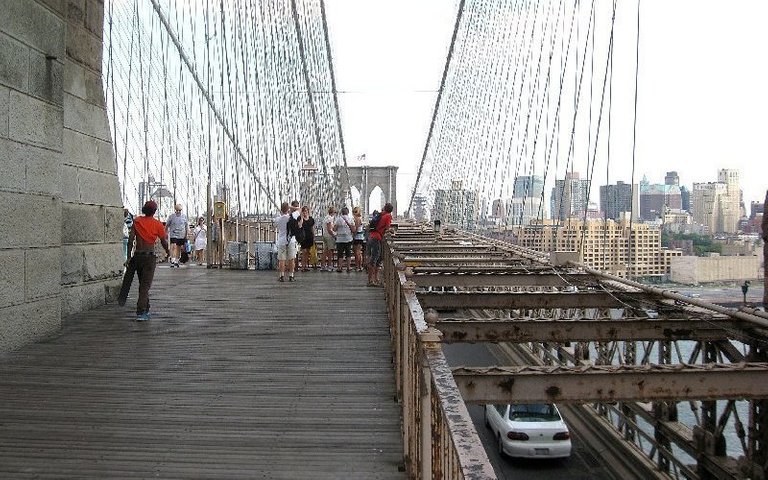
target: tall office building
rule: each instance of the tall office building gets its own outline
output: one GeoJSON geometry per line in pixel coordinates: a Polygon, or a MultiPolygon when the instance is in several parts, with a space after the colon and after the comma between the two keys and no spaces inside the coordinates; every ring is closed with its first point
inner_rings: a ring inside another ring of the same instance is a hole
{"type": "Polygon", "coordinates": [[[432,213],[432,219],[441,221],[443,225],[448,224],[456,225],[457,227],[468,230],[474,230],[477,224],[480,207],[478,196],[476,191],[463,189],[463,184],[461,180],[454,180],[450,189],[437,189],[435,192],[435,202],[432,213]]]}
{"type": "Polygon", "coordinates": [[[689,189],[685,186],[680,187],[681,194],[681,198],[682,210],[690,212],[691,208],[691,193],[689,189]]]}
{"type": "Polygon", "coordinates": [[[537,175],[520,176],[515,179],[513,191],[513,197],[506,206],[507,219],[507,223],[513,225],[526,225],[533,221],[541,219],[545,217],[542,207],[542,200],[544,188],[544,181],[542,177],[537,175]]]}
{"type": "Polygon", "coordinates": [[[631,185],[618,180],[617,185],[605,185],[600,187],[600,209],[607,218],[615,220],[620,220],[624,215],[622,214],[631,212],[633,221],[639,219],[639,189],[637,184],[631,185]]]}
{"type": "Polygon", "coordinates": [[[571,172],[566,174],[566,178],[562,180],[556,180],[550,199],[551,214],[551,218],[562,221],[571,218],[582,218],[588,208],[589,196],[589,181],[580,179],[578,172],[571,172]]]}
{"type": "Polygon", "coordinates": [[[670,275],[671,258],[683,255],[681,251],[662,248],[660,227],[651,224],[637,223],[631,225],[627,219],[619,222],[596,220],[583,221],[576,219],[561,225],[552,221],[547,221],[522,227],[517,238],[517,244],[542,252],[565,251],[579,252],[580,262],[592,268],[623,277],[639,277],[664,279],[670,275]]]}
{"type": "Polygon", "coordinates": [[[734,233],[738,232],[738,224],[742,214],[741,207],[742,201],[738,170],[732,169],[722,169],[718,171],[718,182],[726,184],[726,197],[722,203],[722,213],[723,217],[722,222],[723,232],[734,233]]]}
{"type": "Polygon", "coordinates": [[[694,223],[705,227],[708,233],[712,234],[725,232],[723,220],[723,200],[727,193],[727,188],[724,183],[716,182],[709,182],[707,183],[694,183],[691,195],[691,212],[694,223]]]}
{"type": "Polygon", "coordinates": [[[680,184],[678,173],[675,171],[671,171],[666,173],[665,180],[665,185],[675,185],[679,186],[680,184]]]}
{"type": "MultiPolygon", "coordinates": [[[[639,205],[640,203],[640,219],[644,221],[653,221],[662,218],[667,209],[679,210],[682,209],[682,197],[680,187],[676,184],[651,184],[645,176],[640,183],[639,205]]],[[[676,176],[671,177],[668,173],[667,178],[673,181],[676,176]]]]}
{"type": "Polygon", "coordinates": [[[709,233],[734,233],[738,231],[739,220],[741,216],[741,192],[739,184],[739,174],[737,170],[727,169],[720,169],[718,173],[718,182],[694,183],[691,195],[691,212],[694,223],[706,227],[709,233]]]}
{"type": "Polygon", "coordinates": [[[427,207],[428,200],[426,196],[422,195],[415,195],[413,198],[413,215],[414,219],[418,222],[424,222],[429,220],[429,217],[427,207]]]}

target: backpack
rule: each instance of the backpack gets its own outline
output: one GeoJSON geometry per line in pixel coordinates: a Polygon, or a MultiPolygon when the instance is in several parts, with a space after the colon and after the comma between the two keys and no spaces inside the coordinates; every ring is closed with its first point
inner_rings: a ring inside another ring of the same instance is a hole
{"type": "Polygon", "coordinates": [[[298,223],[298,219],[295,219],[291,214],[287,223],[287,235],[290,242],[290,237],[295,237],[298,243],[302,243],[304,240],[304,229],[299,227],[298,223]]]}
{"type": "Polygon", "coordinates": [[[372,232],[376,230],[379,221],[381,217],[381,214],[377,212],[378,213],[374,213],[370,220],[368,228],[369,232],[372,232]]]}

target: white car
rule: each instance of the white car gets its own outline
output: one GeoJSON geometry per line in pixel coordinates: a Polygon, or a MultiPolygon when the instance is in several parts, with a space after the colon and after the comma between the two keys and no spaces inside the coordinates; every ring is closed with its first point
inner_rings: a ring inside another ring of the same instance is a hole
{"type": "Polygon", "coordinates": [[[551,404],[513,404],[511,405],[485,405],[485,423],[492,430],[497,441],[500,454],[519,458],[566,458],[570,456],[572,447],[569,430],[555,405],[551,404]]]}

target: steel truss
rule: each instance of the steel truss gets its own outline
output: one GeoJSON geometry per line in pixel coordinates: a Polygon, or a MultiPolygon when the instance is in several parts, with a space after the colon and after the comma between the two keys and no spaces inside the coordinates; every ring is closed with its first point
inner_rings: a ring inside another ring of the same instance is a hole
{"type": "MultiPolygon", "coordinates": [[[[498,241],[456,231],[435,232],[416,225],[399,225],[396,236],[387,238],[387,280],[414,294],[433,343],[491,342],[511,351],[516,363],[485,368],[458,368],[451,370],[452,380],[448,383],[442,357],[431,346],[422,357],[425,368],[441,372],[443,406],[456,401],[464,403],[553,402],[589,405],[595,422],[612,427],[615,435],[645,457],[656,473],[678,478],[764,478],[768,459],[768,354],[768,320],[759,313],[732,310],[614,277],[571,263],[559,265],[540,254],[498,241]],[[726,437],[737,438],[735,447],[728,451],[726,437]]],[[[395,296],[388,284],[388,300],[395,296]]]]}

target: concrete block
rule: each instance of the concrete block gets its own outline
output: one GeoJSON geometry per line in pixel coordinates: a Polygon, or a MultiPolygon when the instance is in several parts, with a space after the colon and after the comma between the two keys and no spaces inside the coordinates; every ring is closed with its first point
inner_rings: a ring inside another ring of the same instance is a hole
{"type": "Polygon", "coordinates": [[[110,142],[110,135],[108,127],[108,122],[105,109],[101,107],[91,104],[71,94],[64,93],[64,127],[68,129],[88,135],[106,142],[110,142]]]}
{"type": "Polygon", "coordinates": [[[30,52],[29,73],[29,83],[28,92],[32,95],[54,104],[60,107],[63,106],[63,95],[64,65],[61,61],[47,57],[44,55],[33,51],[30,52]]]}
{"type": "Polygon", "coordinates": [[[21,192],[25,191],[26,187],[26,162],[21,159],[19,151],[22,149],[22,144],[5,139],[0,139],[0,172],[3,172],[0,176],[0,189],[21,192]]]}
{"type": "Polygon", "coordinates": [[[67,20],[75,24],[80,25],[84,24],[85,18],[85,0],[66,0],[66,8],[67,20]]]}
{"type": "Polygon", "coordinates": [[[120,280],[109,280],[105,281],[101,281],[68,286],[62,288],[61,303],[61,312],[63,317],[87,310],[99,307],[105,304],[109,295],[111,299],[112,292],[115,288],[119,288],[120,280]]]}
{"type": "Polygon", "coordinates": [[[7,138],[9,134],[9,119],[10,89],[0,86],[0,137],[4,137],[7,138]]]}
{"type": "Polygon", "coordinates": [[[78,26],[70,22],[68,25],[66,33],[66,51],[69,58],[87,67],[95,72],[101,72],[102,49],[101,39],[89,31],[83,26],[78,26]]]}
{"type": "Polygon", "coordinates": [[[85,274],[84,257],[84,251],[85,247],[80,245],[66,245],[61,247],[61,285],[68,285],[80,283],[84,281],[85,274]]]}
{"type": "Polygon", "coordinates": [[[66,203],[80,203],[80,196],[78,174],[79,168],[69,165],[63,164],[61,168],[62,173],[60,183],[62,201],[66,203]]]}
{"type": "Polygon", "coordinates": [[[119,243],[112,243],[96,245],[92,245],[84,250],[84,277],[86,282],[97,280],[113,279],[121,279],[123,266],[122,247],[122,239],[119,243]]]}
{"type": "Polygon", "coordinates": [[[13,0],[0,0],[0,10],[4,14],[0,16],[0,30],[22,42],[45,54],[63,59],[65,52],[65,27],[64,20],[45,6],[36,2],[13,0]]]}
{"type": "Polygon", "coordinates": [[[27,92],[29,81],[29,48],[6,35],[0,33],[0,83],[7,86],[23,92],[27,92]]]}
{"type": "Polygon", "coordinates": [[[122,206],[122,201],[120,196],[118,179],[116,175],[110,174],[84,169],[79,169],[78,176],[81,202],[85,204],[114,206],[115,207],[122,206]]]}
{"type": "Polygon", "coordinates": [[[22,151],[21,157],[24,158],[26,165],[26,191],[32,193],[39,193],[45,195],[60,196],[61,192],[62,171],[61,164],[61,154],[57,152],[45,149],[30,146],[26,146],[22,151]]]}
{"type": "Polygon", "coordinates": [[[0,353],[10,352],[30,343],[40,340],[57,333],[61,327],[61,300],[57,297],[53,297],[34,302],[4,308],[0,308],[0,353]]]}
{"type": "Polygon", "coordinates": [[[87,0],[86,5],[85,27],[99,39],[103,38],[104,14],[104,9],[103,0],[87,0]]]}
{"type": "Polygon", "coordinates": [[[65,130],[63,136],[63,163],[114,174],[116,169],[112,144],[83,134],[72,130],[65,130]]]}
{"type": "Polygon", "coordinates": [[[124,218],[123,209],[122,207],[105,207],[105,242],[120,242],[122,248],[124,218]]]}
{"type": "Polygon", "coordinates": [[[64,73],[64,91],[95,105],[104,106],[104,93],[102,87],[102,80],[100,74],[87,69],[75,62],[68,59],[65,64],[64,73]]]}
{"type": "Polygon", "coordinates": [[[60,247],[53,247],[49,248],[35,248],[26,250],[25,255],[25,291],[27,302],[45,297],[58,296],[61,288],[61,251],[60,247]]]}
{"type": "Polygon", "coordinates": [[[24,302],[24,250],[19,249],[17,250],[0,250],[0,272],[4,272],[0,276],[0,307],[6,307],[10,305],[20,304],[24,302]]]}
{"type": "Polygon", "coordinates": [[[5,209],[0,218],[0,246],[7,248],[57,246],[61,245],[61,229],[57,227],[62,223],[62,212],[60,200],[55,197],[38,195],[34,195],[0,191],[0,205],[13,205],[14,208],[5,209]]]}
{"type": "Polygon", "coordinates": [[[41,3],[47,6],[54,12],[59,15],[63,17],[65,12],[65,8],[66,0],[37,0],[41,3]]]}
{"type": "Polygon", "coordinates": [[[61,208],[62,212],[61,233],[62,231],[62,244],[91,243],[104,241],[104,207],[98,206],[63,203],[61,208]]]}
{"type": "Polygon", "coordinates": [[[62,147],[62,123],[63,113],[61,108],[17,92],[11,91],[10,95],[9,118],[9,138],[25,143],[41,146],[60,151],[62,147]]]}

